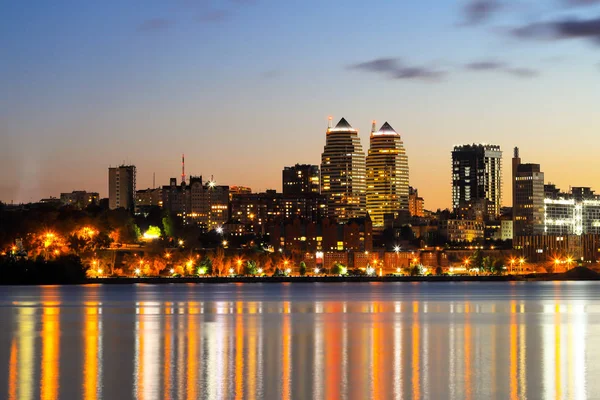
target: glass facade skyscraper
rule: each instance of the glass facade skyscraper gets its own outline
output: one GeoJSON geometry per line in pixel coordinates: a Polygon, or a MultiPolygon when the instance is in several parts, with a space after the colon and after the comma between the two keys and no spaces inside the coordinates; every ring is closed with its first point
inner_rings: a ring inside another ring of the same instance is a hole
{"type": "Polygon", "coordinates": [[[495,219],[500,213],[502,196],[501,191],[501,165],[502,153],[499,146],[484,144],[455,146],[452,152],[452,202],[454,210],[458,213],[461,209],[485,206],[485,217],[495,219]]]}
{"type": "Polygon", "coordinates": [[[366,160],[366,180],[367,184],[366,201],[367,210],[371,218],[374,229],[382,229],[384,225],[384,215],[390,215],[397,216],[401,210],[409,211],[409,179],[408,158],[400,136],[386,121],[377,132],[374,123],[370,138],[370,147],[366,160]]]}
{"type": "Polygon", "coordinates": [[[327,197],[328,216],[336,218],[342,223],[352,218],[362,217],[366,214],[365,194],[366,190],[365,169],[365,155],[357,132],[343,117],[334,128],[329,126],[326,133],[326,143],[322,154],[321,171],[321,193],[327,197]]]}

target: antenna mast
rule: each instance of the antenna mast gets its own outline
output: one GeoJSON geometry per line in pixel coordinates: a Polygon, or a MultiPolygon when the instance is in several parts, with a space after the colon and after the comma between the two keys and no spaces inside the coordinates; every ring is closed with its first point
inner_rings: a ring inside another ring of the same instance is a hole
{"type": "Polygon", "coordinates": [[[185,157],[183,153],[182,155],[182,176],[181,174],[182,179],[182,183],[185,184],[186,175],[185,174],[185,157]]]}

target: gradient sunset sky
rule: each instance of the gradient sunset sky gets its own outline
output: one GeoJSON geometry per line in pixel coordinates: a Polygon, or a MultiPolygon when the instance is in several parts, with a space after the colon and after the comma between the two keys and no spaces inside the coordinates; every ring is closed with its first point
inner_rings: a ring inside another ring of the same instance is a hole
{"type": "Polygon", "coordinates": [[[258,0],[196,1],[1,1],[0,11],[0,201],[28,202],[74,190],[99,191],[101,196],[108,196],[107,168],[125,162],[138,166],[137,189],[150,187],[155,172],[157,185],[167,184],[170,177],[180,176],[180,155],[185,152],[187,174],[213,176],[219,184],[250,186],[255,191],[271,188],[281,190],[281,168],[296,163],[320,163],[328,117],[346,118],[360,133],[366,153],[371,120],[388,121],[402,136],[409,159],[411,185],[418,188],[429,209],[451,206],[450,155],[453,145],[477,142],[499,144],[504,152],[503,204],[511,204],[510,169],[513,146],[520,146],[522,161],[541,163],[547,180],[561,186],[591,186],[600,191],[600,0],[505,1],[501,0],[453,1],[302,1],[258,0]]]}

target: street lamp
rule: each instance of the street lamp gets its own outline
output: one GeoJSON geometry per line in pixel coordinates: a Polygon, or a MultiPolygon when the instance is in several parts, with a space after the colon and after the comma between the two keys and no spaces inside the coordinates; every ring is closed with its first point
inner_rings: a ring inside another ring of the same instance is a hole
{"type": "Polygon", "coordinates": [[[573,261],[572,257],[568,257],[566,260],[567,264],[567,269],[570,269],[571,265],[573,261]]]}
{"type": "Polygon", "coordinates": [[[525,262],[525,260],[522,256],[519,260],[520,268],[520,272],[522,275],[523,271],[523,265],[525,262]]]}

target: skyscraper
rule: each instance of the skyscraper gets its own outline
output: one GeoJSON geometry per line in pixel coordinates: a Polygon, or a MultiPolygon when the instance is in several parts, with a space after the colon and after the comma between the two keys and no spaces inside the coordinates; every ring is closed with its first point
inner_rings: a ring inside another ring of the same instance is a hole
{"type": "Polygon", "coordinates": [[[313,193],[317,194],[320,193],[319,165],[297,164],[290,167],[284,167],[282,174],[282,179],[283,195],[307,195],[313,193]]]}
{"type": "Polygon", "coordinates": [[[499,146],[493,145],[475,144],[471,145],[455,146],[452,152],[452,203],[455,212],[460,212],[462,208],[478,207],[484,204],[486,212],[484,217],[495,218],[500,214],[501,202],[501,163],[502,153],[499,146]]]}
{"type": "Polygon", "coordinates": [[[366,198],[366,207],[371,218],[374,229],[382,229],[384,225],[384,215],[388,214],[396,217],[401,210],[409,211],[409,180],[408,159],[400,136],[386,121],[377,132],[374,120],[370,138],[370,146],[366,160],[366,181],[367,185],[366,198]]]}
{"type": "Polygon", "coordinates": [[[544,173],[540,171],[540,164],[522,164],[519,155],[519,149],[515,147],[512,162],[513,217],[513,236],[522,236],[542,234],[544,229],[544,173]]]}
{"type": "Polygon", "coordinates": [[[365,202],[366,185],[365,180],[365,155],[357,132],[343,117],[333,129],[331,125],[331,119],[326,134],[326,143],[322,154],[321,173],[321,193],[327,197],[328,215],[337,219],[341,222],[345,222],[352,218],[364,216],[366,211],[365,202]]]}
{"type": "Polygon", "coordinates": [[[124,208],[133,212],[135,207],[136,183],[136,167],[133,165],[122,165],[118,167],[109,167],[109,208],[112,209],[124,208]]]}

